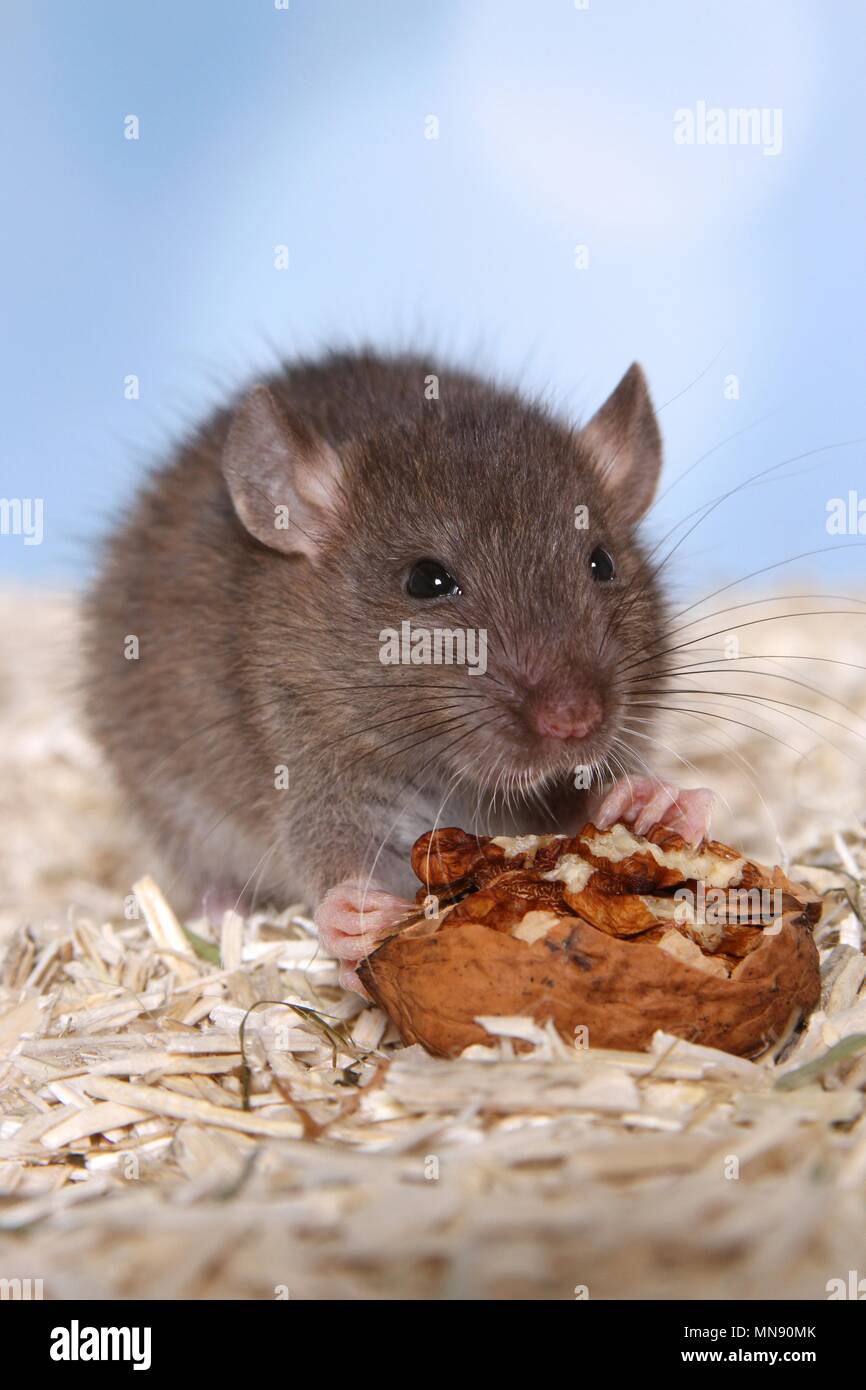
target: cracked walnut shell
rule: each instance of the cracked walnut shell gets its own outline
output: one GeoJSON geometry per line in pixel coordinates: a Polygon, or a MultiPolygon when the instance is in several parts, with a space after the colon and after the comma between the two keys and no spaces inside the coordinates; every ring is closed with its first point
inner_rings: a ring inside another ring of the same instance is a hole
{"type": "Polygon", "coordinates": [[[820,918],[821,900],[776,869],[767,868],[712,840],[693,848],[673,832],[657,827],[641,838],[621,824],[602,832],[590,823],[575,836],[476,837],[454,827],[422,835],[412,849],[412,867],[422,884],[419,901],[432,894],[439,902],[439,914],[398,929],[358,967],[365,988],[395,1022],[405,1043],[419,1042],[436,1055],[453,1056],[470,1044],[491,1041],[478,1017],[524,1015],[543,1025],[550,1019],[566,1040],[586,1028],[590,1045],[621,1049],[646,1049],[656,1029],[745,1056],[760,1053],[814,1007],[819,995],[818,955],[810,928],[820,918]]]}

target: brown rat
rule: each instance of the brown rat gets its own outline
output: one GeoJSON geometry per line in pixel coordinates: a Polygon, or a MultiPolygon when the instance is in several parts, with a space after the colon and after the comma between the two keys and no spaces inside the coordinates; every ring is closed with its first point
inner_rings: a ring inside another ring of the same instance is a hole
{"type": "MultiPolygon", "coordinates": [[[[657,578],[634,531],[654,495],[662,446],[643,374],[635,364],[588,425],[573,429],[543,407],[464,372],[435,367],[420,357],[337,353],[288,367],[207,422],[151,480],[109,542],[88,606],[87,700],[91,724],[143,822],[173,863],[190,903],[210,892],[225,900],[322,901],[319,918],[328,946],[348,962],[362,954],[358,933],[390,924],[414,888],[407,850],[433,824],[457,824],[495,834],[570,829],[587,816],[604,772],[623,768],[624,665],[663,639],[665,609],[657,578]]],[[[707,823],[707,793],[681,794],[644,776],[616,786],[601,821],[625,817],[641,828],[662,818],[697,838],[707,823]]]]}

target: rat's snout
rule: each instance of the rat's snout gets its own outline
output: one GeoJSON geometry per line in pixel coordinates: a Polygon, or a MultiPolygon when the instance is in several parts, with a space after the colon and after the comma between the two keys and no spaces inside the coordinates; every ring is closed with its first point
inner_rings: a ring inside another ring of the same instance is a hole
{"type": "Polygon", "coordinates": [[[527,722],[532,730],[543,737],[563,740],[585,738],[597,729],[602,720],[602,706],[597,696],[590,693],[559,697],[534,691],[527,700],[524,711],[527,722]]]}

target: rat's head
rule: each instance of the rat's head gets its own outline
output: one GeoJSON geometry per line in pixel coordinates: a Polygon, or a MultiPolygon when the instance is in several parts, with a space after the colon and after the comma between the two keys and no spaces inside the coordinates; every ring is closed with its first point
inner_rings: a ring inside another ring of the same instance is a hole
{"type": "Polygon", "coordinates": [[[266,575],[285,600],[265,604],[272,641],[279,643],[280,622],[304,657],[302,679],[285,680],[299,700],[319,709],[324,738],[341,737],[346,760],[381,760],[416,777],[440,773],[483,791],[499,782],[528,789],[621,758],[630,667],[660,640],[664,611],[653,573],[634,532],[651,501],[661,466],[661,442],[643,374],[635,364],[594,417],[581,430],[569,430],[543,409],[459,375],[440,377],[438,400],[426,400],[419,366],[419,401],[345,442],[327,443],[268,389],[258,387],[240,406],[229,434],[223,465],[237,514],[252,537],[270,549],[266,575]]]}

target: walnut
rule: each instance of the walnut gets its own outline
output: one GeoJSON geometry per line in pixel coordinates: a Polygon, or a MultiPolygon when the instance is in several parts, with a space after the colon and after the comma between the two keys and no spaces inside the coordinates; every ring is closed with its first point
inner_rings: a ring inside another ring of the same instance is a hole
{"type": "Polygon", "coordinates": [[[359,975],[371,995],[393,1017],[405,1042],[420,1042],[433,1053],[453,1056],[470,1043],[490,1041],[476,1020],[479,1016],[525,1014],[542,1024],[551,1018],[564,1037],[573,1038],[578,1027],[588,1028],[590,1046],[645,1048],[658,1027],[694,1041],[745,1055],[756,1055],[816,1004],[819,993],[818,958],[810,928],[819,919],[822,901],[808,889],[712,840],[693,849],[675,833],[657,828],[644,838],[621,825],[602,832],[590,823],[575,836],[476,837],[454,827],[427,833],[412,848],[412,865],[424,888],[448,904],[437,918],[396,933],[360,964],[359,975]]]}

